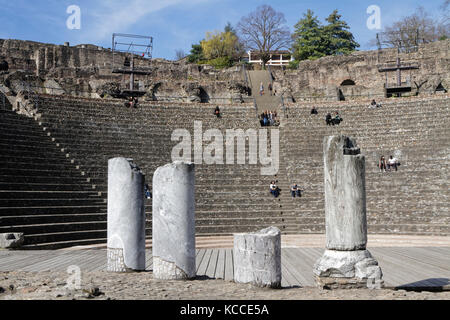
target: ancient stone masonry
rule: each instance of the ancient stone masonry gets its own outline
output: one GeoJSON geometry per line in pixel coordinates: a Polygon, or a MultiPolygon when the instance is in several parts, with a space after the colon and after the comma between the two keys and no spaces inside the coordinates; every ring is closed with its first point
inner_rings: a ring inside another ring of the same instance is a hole
{"type": "MultiPolygon", "coordinates": [[[[386,49],[370,51],[357,51],[348,55],[326,57],[313,61],[301,61],[297,70],[287,70],[271,68],[274,79],[273,87],[286,101],[337,100],[350,100],[373,97],[384,97],[387,93],[384,85],[397,82],[397,72],[382,72],[396,64],[398,57],[404,66],[416,66],[403,72],[402,79],[411,89],[403,95],[431,94],[448,92],[450,85],[450,67],[449,56],[450,39],[421,45],[417,52],[397,54],[397,49],[386,49]]],[[[70,95],[99,98],[115,96],[115,85],[129,81],[121,75],[112,73],[112,51],[95,45],[81,45],[75,46],[47,44],[28,41],[0,39],[0,69],[9,71],[0,71],[0,83],[14,80],[9,87],[15,91],[24,82],[31,82],[39,93],[49,93],[56,90],[70,95]]],[[[136,68],[146,68],[148,75],[137,75],[135,79],[135,87],[144,92],[146,100],[172,101],[197,101],[223,104],[239,102],[249,96],[249,90],[244,68],[240,66],[219,70],[207,65],[188,64],[185,60],[171,61],[160,59],[147,59],[136,55],[135,60],[136,68]]]]}
{"type": "Polygon", "coordinates": [[[338,56],[328,56],[312,61],[301,61],[297,70],[286,70],[271,68],[274,76],[274,87],[288,102],[291,98],[297,101],[327,101],[365,99],[386,96],[385,83],[397,83],[397,73],[393,67],[391,72],[382,72],[397,64],[398,57],[403,65],[415,67],[403,72],[401,81],[411,87],[411,90],[403,95],[433,94],[448,91],[450,87],[450,40],[444,40],[420,45],[417,52],[397,54],[397,49],[386,49],[370,51],[357,51],[348,55],[338,56]]]}
{"type": "Polygon", "coordinates": [[[196,277],[196,265],[195,260],[196,256],[195,245],[195,164],[177,161],[176,162],[160,167],[155,171],[153,178],[153,218],[152,235],[153,273],[155,278],[160,279],[170,279],[174,280],[185,279],[190,279],[196,277]]]}
{"type": "Polygon", "coordinates": [[[281,284],[281,234],[279,229],[275,227],[270,227],[254,233],[246,233],[234,234],[234,248],[233,252],[234,268],[234,278],[235,282],[244,283],[250,283],[262,287],[280,288],[281,284]]]}
{"type": "Polygon", "coordinates": [[[145,270],[145,222],[144,199],[144,187],[145,177],[137,166],[130,160],[123,158],[113,158],[108,161],[108,201],[107,224],[107,270],[114,272],[123,272],[137,270],[145,270]]]}
{"type": "MultiPolygon", "coordinates": [[[[128,78],[122,75],[112,73],[112,51],[95,45],[79,45],[75,46],[46,44],[36,42],[6,39],[0,39],[0,71],[7,68],[10,75],[0,73],[0,83],[11,82],[11,88],[16,91],[26,82],[31,83],[35,90],[40,93],[65,94],[94,98],[113,97],[117,94],[117,86],[129,82],[128,78]]],[[[147,59],[140,56],[134,56],[135,68],[144,68],[148,74],[135,76],[135,87],[140,91],[145,92],[145,100],[174,101],[180,102],[193,101],[219,103],[237,102],[249,92],[244,79],[243,67],[239,66],[222,70],[217,70],[207,65],[187,64],[184,60],[178,61],[170,61],[163,59],[147,59]]],[[[115,61],[123,59],[122,53],[116,53],[115,61]]]]}
{"type": "Polygon", "coordinates": [[[324,137],[324,168],[325,202],[326,244],[326,249],[323,255],[314,266],[314,272],[318,286],[329,288],[343,288],[366,287],[372,285],[375,281],[380,287],[382,283],[382,272],[377,262],[366,249],[367,239],[365,172],[365,159],[356,144],[355,140],[341,135],[324,137]]]}

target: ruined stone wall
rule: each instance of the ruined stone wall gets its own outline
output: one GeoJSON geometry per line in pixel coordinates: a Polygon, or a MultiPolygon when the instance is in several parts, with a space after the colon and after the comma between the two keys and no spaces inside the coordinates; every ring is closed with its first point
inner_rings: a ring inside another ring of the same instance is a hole
{"type": "MultiPolygon", "coordinates": [[[[340,96],[346,99],[354,99],[374,97],[385,97],[385,90],[386,74],[378,71],[380,67],[396,64],[397,54],[396,48],[370,51],[358,51],[349,55],[325,57],[314,61],[302,61],[296,71],[276,69],[271,70],[275,79],[274,87],[278,92],[282,92],[286,98],[292,98],[298,101],[304,100],[308,101],[315,100],[337,100],[340,96]],[[354,81],[355,85],[340,85],[346,80],[354,81]]],[[[410,81],[412,89],[411,95],[426,93],[434,93],[440,83],[448,91],[450,87],[450,57],[449,53],[450,39],[419,46],[417,52],[409,53],[400,53],[399,56],[402,64],[414,63],[419,65],[419,70],[402,70],[402,82],[410,81]]],[[[387,79],[388,83],[397,83],[397,71],[389,71],[387,79]]]]}
{"type": "MultiPolygon", "coordinates": [[[[129,75],[112,74],[112,50],[91,45],[65,46],[18,40],[0,40],[0,66],[4,69],[7,65],[8,71],[0,70],[0,83],[4,83],[15,92],[22,90],[30,83],[36,92],[100,98],[113,96],[123,88],[129,88],[129,75]]],[[[397,54],[396,48],[370,51],[357,51],[349,55],[325,57],[314,61],[302,61],[297,70],[271,69],[274,80],[274,88],[278,93],[282,93],[286,101],[328,101],[379,98],[386,96],[385,82],[397,83],[397,72],[391,71],[386,74],[378,69],[382,67],[396,64],[397,54]],[[343,85],[344,80],[352,85],[343,85]]],[[[189,64],[184,61],[169,61],[162,59],[149,59],[136,55],[134,61],[137,67],[145,67],[149,75],[135,75],[135,88],[146,92],[144,99],[151,100],[181,102],[208,102],[221,104],[249,101],[249,90],[244,68],[236,67],[216,71],[212,66],[189,64]]],[[[450,87],[450,58],[449,53],[450,39],[420,46],[416,53],[399,53],[402,65],[412,63],[418,65],[418,69],[402,71],[402,81],[411,83],[411,91],[406,95],[434,94],[439,86],[448,91],[450,87]]],[[[124,56],[120,53],[114,56],[118,67],[122,63],[124,56]]]]}
{"type": "MultiPolygon", "coordinates": [[[[62,93],[76,96],[95,97],[112,96],[122,88],[129,88],[129,75],[112,74],[113,67],[121,67],[125,58],[123,53],[114,53],[114,66],[112,50],[90,45],[65,46],[18,40],[0,40],[0,62],[6,61],[8,68],[8,73],[0,76],[0,82],[5,83],[15,91],[23,90],[26,86],[24,82],[31,83],[35,91],[42,93],[62,93]],[[51,83],[53,86],[46,85],[51,83]]],[[[248,95],[243,71],[240,66],[224,70],[216,70],[210,66],[202,66],[170,61],[162,59],[149,59],[139,56],[134,56],[134,65],[138,68],[145,68],[149,75],[135,75],[135,87],[147,92],[145,98],[149,100],[180,101],[195,101],[225,103],[240,100],[242,95],[248,95]]]]}

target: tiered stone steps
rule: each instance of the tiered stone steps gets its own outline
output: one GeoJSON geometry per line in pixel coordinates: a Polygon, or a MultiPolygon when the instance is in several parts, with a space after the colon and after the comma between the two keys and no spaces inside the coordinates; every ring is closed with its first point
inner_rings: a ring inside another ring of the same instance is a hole
{"type": "MultiPolygon", "coordinates": [[[[448,176],[450,165],[449,152],[450,138],[450,99],[446,98],[438,99],[427,99],[396,100],[383,103],[383,107],[378,109],[367,109],[368,104],[356,103],[349,103],[342,105],[324,105],[319,107],[319,115],[310,115],[311,105],[301,104],[292,104],[288,106],[282,134],[283,140],[281,147],[285,156],[284,160],[290,183],[295,181],[306,189],[298,211],[300,215],[317,215],[324,217],[322,145],[323,137],[334,134],[342,134],[354,137],[366,158],[366,179],[368,226],[369,232],[376,233],[419,234],[445,235],[450,233],[449,190],[448,176]],[[402,163],[397,172],[380,172],[377,166],[381,154],[387,157],[394,154],[402,163]],[[344,120],[339,126],[325,126],[325,116],[328,112],[333,113],[338,110],[344,120]]],[[[288,195],[283,195],[283,201],[287,200],[288,195]]]]}
{"type": "MultiPolygon", "coordinates": [[[[227,129],[260,129],[252,105],[236,106],[222,106],[222,118],[218,119],[213,115],[214,105],[181,106],[177,105],[141,104],[138,109],[125,109],[121,103],[71,99],[61,100],[43,96],[40,105],[37,120],[63,148],[96,187],[96,190],[106,192],[107,162],[109,158],[120,156],[134,159],[146,175],[146,180],[150,186],[153,173],[158,167],[171,161],[171,150],[179,142],[170,140],[174,129],[188,129],[193,140],[194,121],[202,121],[203,132],[210,128],[219,129],[225,138],[227,129]]],[[[225,234],[241,231],[253,231],[262,225],[267,226],[275,224],[283,230],[289,230],[290,226],[280,211],[280,204],[269,197],[268,186],[272,177],[260,176],[260,165],[214,165],[198,164],[196,168],[196,225],[198,233],[210,235],[225,234]]],[[[146,200],[146,208],[148,223],[147,235],[151,235],[151,201],[146,200]]],[[[226,150],[224,150],[224,163],[226,150]]]]}
{"type": "MultiPolygon", "coordinates": [[[[272,225],[279,227],[283,233],[324,233],[322,141],[325,135],[344,134],[354,137],[366,158],[367,205],[369,233],[448,235],[450,222],[448,203],[449,141],[449,97],[438,99],[403,99],[385,102],[382,109],[368,109],[366,104],[360,102],[318,105],[319,116],[310,115],[310,104],[288,104],[280,127],[268,129],[280,130],[280,167],[277,176],[262,176],[260,172],[261,165],[209,164],[196,164],[196,230],[198,235],[229,235],[236,232],[254,231],[272,225]],[[395,154],[402,164],[397,172],[380,173],[376,165],[381,154],[387,156],[395,154]],[[325,114],[338,110],[345,120],[339,126],[331,127],[325,125],[325,114]],[[268,187],[271,180],[277,180],[282,190],[280,197],[276,199],[269,194],[268,187]],[[289,188],[292,182],[297,182],[304,190],[301,198],[291,199],[289,188]]],[[[170,162],[172,149],[180,141],[171,141],[171,136],[175,129],[186,129],[194,140],[194,121],[201,121],[203,132],[208,129],[219,129],[225,138],[226,129],[260,129],[253,105],[221,106],[223,117],[217,120],[213,113],[215,105],[201,104],[141,103],[138,109],[127,109],[118,101],[41,95],[37,115],[34,120],[8,112],[2,114],[1,154],[0,189],[0,227],[4,231],[21,230],[26,233],[27,247],[56,247],[105,242],[106,228],[107,161],[111,158],[121,156],[133,159],[146,175],[146,181],[151,186],[153,172],[160,166],[170,162]],[[45,230],[42,236],[38,230],[45,230]]],[[[146,200],[147,236],[151,235],[151,200],[146,200]]]]}
{"type": "Polygon", "coordinates": [[[68,245],[77,245],[85,242],[79,240],[83,238],[87,230],[95,230],[98,234],[94,242],[101,242],[100,238],[105,238],[106,216],[104,197],[88,183],[86,179],[34,120],[7,110],[0,110],[0,124],[2,128],[0,135],[0,204],[0,232],[23,232],[25,236],[24,249],[44,249],[61,247],[60,241],[66,241],[68,245]]]}

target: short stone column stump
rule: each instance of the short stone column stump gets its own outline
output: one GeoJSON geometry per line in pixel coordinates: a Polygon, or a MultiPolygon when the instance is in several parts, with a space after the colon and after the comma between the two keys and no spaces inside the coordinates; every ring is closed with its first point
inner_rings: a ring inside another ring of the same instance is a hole
{"type": "Polygon", "coordinates": [[[240,283],[250,283],[256,286],[260,287],[281,288],[281,234],[279,229],[275,227],[270,227],[254,233],[240,233],[234,234],[234,248],[233,252],[234,264],[234,281],[240,283]]]}

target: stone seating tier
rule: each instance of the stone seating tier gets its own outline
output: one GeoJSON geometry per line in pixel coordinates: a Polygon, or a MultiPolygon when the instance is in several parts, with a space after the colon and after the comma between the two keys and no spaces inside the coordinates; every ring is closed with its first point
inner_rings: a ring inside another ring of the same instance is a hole
{"type": "MultiPolygon", "coordinates": [[[[372,233],[450,235],[450,215],[448,211],[448,167],[449,106],[450,100],[446,96],[438,98],[385,100],[381,109],[368,109],[365,101],[316,104],[307,103],[287,104],[286,114],[280,113],[280,169],[276,177],[260,175],[260,165],[196,165],[196,233],[203,235],[231,234],[237,232],[251,232],[274,224],[284,233],[323,233],[324,227],[322,141],[324,136],[338,133],[354,136],[366,157],[366,173],[368,230],[372,233]],[[388,155],[401,151],[399,172],[380,173],[376,165],[380,154],[388,155]],[[345,120],[339,126],[331,127],[324,125],[324,115],[338,110],[345,120]],[[289,186],[294,180],[305,189],[301,198],[291,199],[289,186]],[[282,190],[280,197],[275,199],[267,192],[269,182],[276,179],[282,190]],[[311,105],[318,106],[319,116],[309,115],[311,105]]],[[[154,170],[170,161],[170,152],[175,143],[169,138],[175,128],[185,128],[193,135],[193,120],[202,121],[203,129],[217,128],[224,133],[226,129],[260,129],[253,105],[220,106],[224,116],[218,120],[212,113],[216,104],[196,104],[149,102],[141,101],[138,109],[126,108],[115,100],[103,100],[42,95],[38,107],[38,113],[34,120],[9,112],[4,116],[5,129],[0,137],[0,145],[9,155],[0,155],[1,168],[0,177],[0,216],[3,226],[16,225],[30,235],[28,242],[42,248],[101,242],[106,240],[106,200],[107,159],[118,156],[131,157],[143,170],[150,185],[154,170]],[[7,204],[19,204],[23,206],[8,209],[7,204]],[[14,181],[14,173],[26,182],[14,181]],[[23,197],[20,191],[29,191],[29,197],[23,197]],[[39,197],[39,190],[48,192],[44,197],[39,197]]],[[[146,200],[147,236],[151,235],[151,200],[146,200]]]]}

